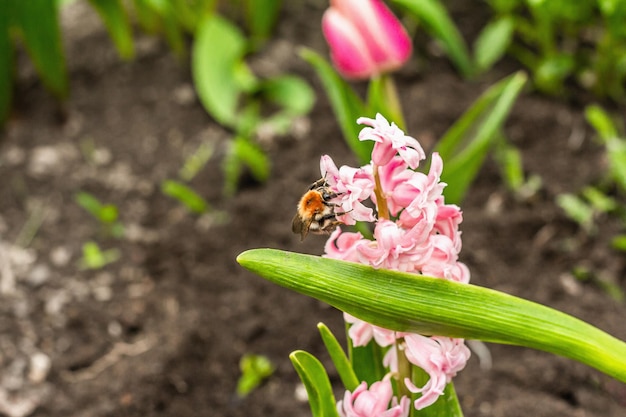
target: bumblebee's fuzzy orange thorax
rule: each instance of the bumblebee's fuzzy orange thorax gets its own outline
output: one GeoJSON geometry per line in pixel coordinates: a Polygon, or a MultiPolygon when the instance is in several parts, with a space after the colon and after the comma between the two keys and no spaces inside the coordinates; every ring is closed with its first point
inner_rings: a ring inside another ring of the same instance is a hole
{"type": "Polygon", "coordinates": [[[301,215],[308,217],[313,217],[314,215],[323,211],[325,207],[323,197],[319,191],[314,190],[310,190],[304,194],[299,203],[298,210],[301,215]]]}

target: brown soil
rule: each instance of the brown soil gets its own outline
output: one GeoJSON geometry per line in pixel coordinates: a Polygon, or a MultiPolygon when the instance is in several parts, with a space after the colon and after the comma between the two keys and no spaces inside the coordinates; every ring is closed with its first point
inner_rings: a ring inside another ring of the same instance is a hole
{"type": "MultiPolygon", "coordinates": [[[[321,254],[325,238],[312,236],[303,243],[289,230],[295,204],[305,186],[317,178],[319,155],[329,153],[338,164],[354,164],[314,73],[295,53],[301,44],[325,51],[318,24],[325,1],[289,3],[273,40],[260,54],[273,64],[267,69],[258,58],[256,70],[292,72],[302,75],[318,90],[318,104],[302,124],[309,131],[265,143],[273,163],[271,179],[262,185],[244,178],[239,192],[231,199],[222,198],[220,164],[230,134],[210,119],[194,96],[190,73],[159,40],[137,35],[138,55],[134,62],[121,63],[100,23],[89,9],[74,16],[65,33],[72,94],[62,112],[40,85],[29,63],[21,56],[16,86],[15,110],[0,142],[0,256],[2,295],[0,322],[0,415],[19,416],[17,406],[24,406],[22,415],[66,417],[143,416],[309,416],[308,405],[294,396],[299,382],[287,355],[296,348],[312,352],[327,364],[337,388],[341,385],[329,362],[315,326],[321,320],[343,338],[341,313],[325,305],[272,284],[238,267],[234,257],[247,248],[267,247],[321,254]],[[161,180],[175,178],[185,158],[204,142],[215,146],[215,157],[190,184],[214,206],[210,213],[197,218],[160,192],[161,180]],[[128,236],[120,240],[104,237],[97,223],[74,202],[74,195],[83,190],[119,207],[128,236]],[[266,354],[278,368],[272,377],[244,400],[235,397],[239,358],[246,353],[266,354]],[[95,239],[104,249],[119,248],[122,258],[100,270],[87,271],[77,268],[83,243],[95,239]]],[[[525,92],[513,110],[504,132],[522,152],[527,173],[542,177],[543,188],[530,198],[518,199],[506,190],[495,163],[488,160],[464,205],[462,258],[472,271],[472,282],[533,300],[572,314],[626,341],[626,305],[610,297],[598,280],[608,280],[626,292],[624,255],[610,249],[609,239],[620,230],[619,223],[609,218],[598,219],[598,232],[590,238],[567,220],[555,203],[555,196],[601,180],[607,163],[582,115],[583,96],[567,102],[525,92]],[[597,272],[598,279],[581,282],[572,277],[572,268],[582,265],[597,272]]],[[[475,355],[455,382],[466,416],[559,416],[614,417],[626,415],[626,386],[584,365],[549,354],[516,347],[489,345],[494,366],[482,371],[475,355]]],[[[512,63],[502,65],[477,81],[462,81],[445,58],[422,55],[397,78],[411,133],[428,148],[490,84],[516,70],[512,63]]],[[[473,19],[455,9],[455,17],[470,40],[484,20],[484,10],[477,8],[473,19]]]]}

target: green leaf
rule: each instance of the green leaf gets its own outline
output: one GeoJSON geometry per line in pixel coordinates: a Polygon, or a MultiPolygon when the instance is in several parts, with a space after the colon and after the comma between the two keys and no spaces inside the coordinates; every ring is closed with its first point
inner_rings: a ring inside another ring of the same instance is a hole
{"type": "Polygon", "coordinates": [[[513,19],[509,17],[501,17],[489,23],[484,27],[476,40],[474,44],[475,64],[479,73],[487,70],[504,55],[513,38],[514,24],[513,19]]]}
{"type": "Polygon", "coordinates": [[[283,108],[283,110],[293,116],[302,115],[308,113],[311,109],[315,101],[315,94],[311,87],[301,78],[296,76],[288,75],[273,78],[261,83],[260,89],[264,97],[283,108]]]}
{"type": "Polygon", "coordinates": [[[215,120],[224,125],[233,128],[237,126],[237,114],[239,97],[242,92],[250,88],[249,84],[251,76],[246,68],[243,58],[246,51],[246,41],[243,35],[235,26],[226,20],[216,15],[208,15],[199,21],[192,53],[192,72],[194,81],[200,100],[207,111],[215,120]]]}
{"type": "Polygon", "coordinates": [[[120,55],[124,59],[131,59],[134,55],[134,47],[131,27],[123,6],[120,0],[88,0],[100,15],[106,26],[120,55]]]}
{"type": "Polygon", "coordinates": [[[448,184],[444,192],[447,202],[457,204],[462,200],[470,185],[481,167],[492,144],[510,111],[527,78],[524,72],[518,72],[494,85],[485,92],[481,96],[446,133],[437,145],[435,151],[439,152],[445,163],[442,180],[448,184]]]}
{"type": "Polygon", "coordinates": [[[611,175],[621,189],[626,191],[626,139],[620,136],[614,123],[608,113],[600,107],[596,105],[590,105],[585,110],[585,115],[587,120],[594,128],[605,145],[607,150],[611,175]]]}
{"type": "Polygon", "coordinates": [[[327,374],[321,362],[312,355],[304,351],[299,350],[291,353],[289,357],[307,391],[309,403],[313,417],[339,417],[336,408],[335,398],[333,393],[331,384],[327,374]]]}
{"type": "Polygon", "coordinates": [[[237,384],[237,395],[241,398],[245,397],[253,390],[259,386],[263,381],[265,379],[272,375],[275,370],[274,366],[268,358],[262,355],[258,355],[246,354],[240,359],[239,366],[242,373],[237,384]]]}
{"type": "Polygon", "coordinates": [[[254,45],[253,49],[256,49],[262,43],[269,38],[271,31],[275,24],[279,14],[282,0],[245,0],[247,26],[250,32],[251,41],[254,45]]]}
{"type": "Polygon", "coordinates": [[[429,34],[440,41],[443,45],[449,56],[464,77],[471,77],[474,73],[474,69],[463,37],[448,14],[444,5],[437,0],[393,0],[392,2],[403,7],[422,23],[424,24],[429,34]]]}
{"type": "Polygon", "coordinates": [[[134,17],[137,21],[142,30],[150,34],[153,34],[157,32],[160,24],[160,20],[158,10],[153,5],[151,0],[133,0],[132,4],[133,4],[134,17]]]}
{"type": "Polygon", "coordinates": [[[610,139],[618,137],[618,133],[614,123],[608,113],[598,105],[590,105],[585,108],[585,116],[587,121],[596,131],[604,143],[606,143],[610,139]]]}
{"type": "Polygon", "coordinates": [[[97,219],[100,219],[100,215],[102,210],[103,205],[96,197],[91,194],[84,192],[78,192],[75,197],[76,202],[84,209],[97,219]]]}
{"type": "Polygon", "coordinates": [[[388,121],[393,122],[402,130],[406,130],[406,125],[403,114],[402,108],[394,81],[392,76],[388,74],[383,74],[370,80],[368,88],[368,107],[372,113],[381,113],[388,121]]]}
{"type": "Polygon", "coordinates": [[[577,196],[569,193],[561,194],[556,197],[556,202],[564,211],[568,217],[577,223],[589,233],[593,230],[594,224],[594,210],[589,204],[577,196]]]}
{"type": "Polygon", "coordinates": [[[255,180],[260,182],[264,182],[269,178],[271,167],[270,161],[267,155],[257,146],[246,137],[240,136],[232,140],[228,153],[223,161],[222,168],[225,176],[224,183],[224,194],[231,197],[236,191],[243,167],[247,167],[255,180]]]}
{"type": "Polygon", "coordinates": [[[540,62],[536,69],[535,67],[533,80],[537,88],[541,91],[550,94],[561,94],[564,89],[564,82],[567,77],[571,75],[575,67],[575,62],[572,56],[565,54],[555,55],[557,56],[546,57],[540,62]]]}
{"type": "Polygon", "coordinates": [[[214,153],[215,147],[212,143],[206,142],[202,142],[193,154],[186,158],[178,174],[181,179],[185,181],[190,181],[204,168],[214,153]]]}
{"type": "Polygon", "coordinates": [[[82,269],[100,269],[107,265],[116,261],[120,258],[120,251],[116,248],[102,251],[97,243],[90,241],[84,244],[82,248],[83,255],[79,262],[79,267],[82,269]]]}
{"type": "Polygon", "coordinates": [[[368,386],[377,381],[380,381],[384,376],[386,371],[383,365],[383,360],[384,354],[383,349],[376,342],[372,341],[365,346],[353,346],[351,339],[348,340],[350,358],[351,362],[359,380],[367,382],[368,386]]]}
{"type": "Polygon", "coordinates": [[[64,99],[68,92],[68,81],[59,25],[58,12],[56,2],[47,0],[12,1],[17,18],[16,22],[21,33],[27,50],[46,88],[60,99],[64,99]]]}
{"type": "MultiPolygon", "coordinates": [[[[9,29],[11,9],[8,12],[0,13],[0,128],[7,119],[10,111],[12,96],[12,86],[14,66],[13,57],[13,47],[10,36],[9,29]]],[[[5,7],[12,7],[12,3],[8,3],[5,7]]]]}
{"type": "Polygon", "coordinates": [[[254,249],[241,253],[237,259],[242,266],[279,285],[316,298],[369,323],[392,330],[479,340],[530,347],[560,355],[582,362],[626,383],[626,344],[593,326],[566,314],[539,304],[486,288],[395,271],[379,270],[363,265],[314,256],[269,249],[254,249]]]}
{"type": "Polygon", "coordinates": [[[339,343],[328,327],[321,322],[317,326],[323,341],[329,354],[346,390],[352,391],[357,388],[360,382],[355,373],[349,359],[339,343]]]}
{"type": "Polygon", "coordinates": [[[234,152],[237,156],[239,160],[243,162],[245,166],[249,168],[252,175],[258,182],[264,182],[269,178],[270,170],[270,161],[267,155],[256,145],[246,138],[242,137],[237,137],[234,141],[234,152]]]}
{"type": "Polygon", "coordinates": [[[181,203],[190,211],[197,214],[202,214],[208,210],[208,203],[191,188],[175,180],[166,180],[161,183],[161,189],[164,194],[179,201],[181,203]]]}
{"type": "Polygon", "coordinates": [[[107,224],[111,224],[115,223],[118,219],[118,210],[117,206],[111,204],[107,204],[102,206],[98,217],[101,222],[107,224]]]}
{"type": "Polygon", "coordinates": [[[186,49],[183,28],[177,17],[173,8],[173,4],[167,2],[165,3],[167,9],[161,16],[164,35],[169,46],[176,55],[181,59],[186,55],[186,49]]]}
{"type": "Polygon", "coordinates": [[[615,236],[612,240],[611,245],[613,248],[621,251],[626,252],[626,235],[622,234],[621,235],[615,236]]]}
{"type": "Polygon", "coordinates": [[[357,118],[365,115],[365,105],[348,84],[338,75],[327,61],[311,49],[303,48],[300,52],[300,56],[312,66],[316,72],[322,83],[342,132],[345,141],[358,159],[360,163],[364,164],[370,162],[373,145],[370,141],[359,141],[358,136],[360,128],[356,123],[357,118]]]}
{"type": "Polygon", "coordinates": [[[590,204],[592,208],[598,212],[603,213],[608,213],[617,209],[618,209],[619,205],[617,201],[599,189],[592,186],[588,186],[582,189],[582,194],[590,204]]]}
{"type": "Polygon", "coordinates": [[[496,148],[496,158],[499,164],[507,185],[513,192],[520,192],[524,184],[525,180],[521,153],[517,148],[508,142],[504,136],[500,134],[501,140],[498,141],[498,145],[496,148]]]}

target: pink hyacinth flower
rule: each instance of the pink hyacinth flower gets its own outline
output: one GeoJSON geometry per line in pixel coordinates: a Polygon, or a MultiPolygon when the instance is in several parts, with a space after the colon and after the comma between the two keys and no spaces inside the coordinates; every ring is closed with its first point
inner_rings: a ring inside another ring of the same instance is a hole
{"type": "Polygon", "coordinates": [[[443,205],[443,190],[447,184],[440,181],[440,177],[443,170],[443,161],[439,154],[435,152],[431,157],[431,165],[428,175],[421,173],[416,173],[407,183],[419,191],[412,202],[407,206],[405,211],[401,215],[400,222],[404,227],[409,227],[417,222],[425,221],[433,225],[436,220],[439,206],[443,205]]]}
{"type": "Polygon", "coordinates": [[[391,382],[387,376],[382,381],[374,382],[368,390],[366,382],[362,382],[353,392],[346,391],[344,398],[337,403],[337,411],[341,417],[407,417],[409,413],[410,401],[407,397],[403,397],[398,404],[397,398],[393,397],[393,390],[391,382]]]}
{"type": "Polygon", "coordinates": [[[363,236],[359,233],[344,232],[338,227],[330,236],[325,245],[325,257],[359,263],[360,259],[360,256],[357,249],[360,244],[364,244],[370,241],[363,238],[363,236]]]}
{"type": "Polygon", "coordinates": [[[376,268],[382,268],[406,272],[416,272],[415,266],[421,264],[431,257],[432,249],[428,237],[430,229],[424,228],[425,224],[417,224],[412,229],[406,230],[389,220],[383,219],[377,222],[374,232],[375,240],[368,243],[359,245],[357,249],[361,257],[360,263],[368,264],[376,268]]]}
{"type": "Polygon", "coordinates": [[[431,236],[430,240],[433,250],[430,257],[420,268],[422,273],[425,275],[463,283],[468,283],[470,279],[470,275],[469,270],[466,265],[458,261],[458,252],[454,245],[454,242],[446,235],[439,234],[431,236]]]}
{"type": "Polygon", "coordinates": [[[376,142],[372,153],[372,160],[376,166],[380,166],[387,165],[397,153],[405,161],[410,168],[415,169],[419,166],[419,162],[425,158],[425,152],[419,143],[415,138],[408,136],[393,122],[390,124],[385,117],[378,113],[375,119],[361,117],[357,119],[357,123],[369,126],[362,129],[358,136],[359,140],[372,140],[376,142]]]}
{"type": "Polygon", "coordinates": [[[339,221],[347,225],[352,225],[359,221],[364,221],[371,222],[375,220],[373,213],[373,209],[365,206],[361,202],[369,198],[373,192],[374,186],[374,180],[369,167],[355,168],[347,166],[343,166],[338,169],[332,160],[329,155],[322,155],[320,162],[320,169],[322,176],[332,190],[339,195],[331,201],[339,206],[335,211],[339,221]]]}
{"type": "Polygon", "coordinates": [[[429,381],[421,388],[416,387],[409,378],[405,378],[405,383],[410,392],[423,394],[414,403],[415,409],[420,410],[433,404],[444,391],[445,387],[457,373],[464,368],[470,356],[470,350],[464,345],[464,340],[438,336],[427,337],[417,334],[404,334],[406,346],[405,354],[408,360],[428,373],[430,377],[429,381]]]}
{"type": "Polygon", "coordinates": [[[412,51],[411,41],[403,26],[381,0],[331,0],[331,6],[324,14],[322,20],[322,29],[331,51],[331,58],[336,68],[344,77],[354,79],[367,79],[399,68],[408,60],[412,51]]]}

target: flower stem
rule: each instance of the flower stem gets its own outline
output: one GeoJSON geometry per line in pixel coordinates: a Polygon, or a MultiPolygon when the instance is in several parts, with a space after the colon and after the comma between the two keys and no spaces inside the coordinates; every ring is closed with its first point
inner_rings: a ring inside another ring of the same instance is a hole
{"type": "Polygon", "coordinates": [[[397,384],[397,394],[399,398],[405,396],[411,399],[411,393],[406,386],[404,382],[405,378],[411,379],[412,374],[412,370],[411,365],[407,358],[401,345],[404,342],[397,341],[394,347],[396,350],[397,359],[398,363],[397,384]]]}
{"type": "Polygon", "coordinates": [[[389,220],[390,218],[389,212],[386,200],[382,188],[377,164],[373,164],[373,173],[375,181],[375,186],[374,193],[375,191],[377,210],[379,219],[385,219],[389,220]]]}

